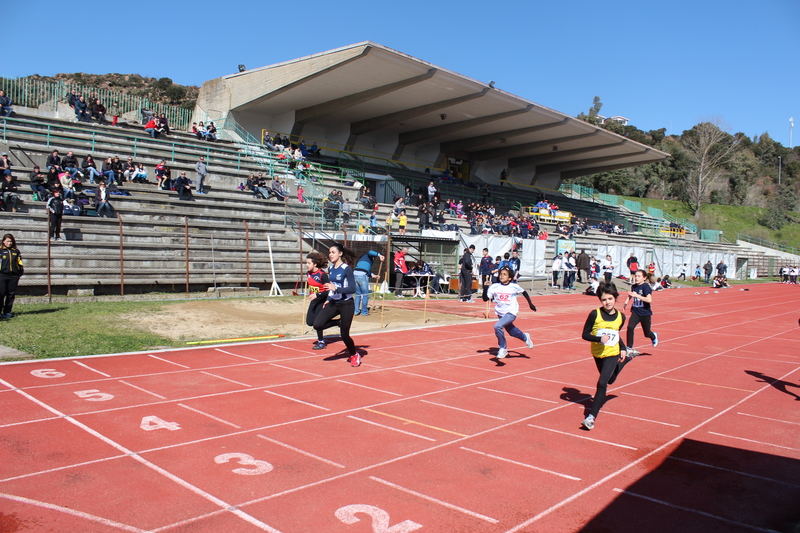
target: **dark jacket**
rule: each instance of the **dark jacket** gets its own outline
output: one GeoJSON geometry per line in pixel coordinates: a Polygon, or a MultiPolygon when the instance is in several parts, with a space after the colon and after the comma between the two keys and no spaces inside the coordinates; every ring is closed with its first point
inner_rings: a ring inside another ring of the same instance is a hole
{"type": "Polygon", "coordinates": [[[67,167],[78,168],[79,165],[77,157],[73,156],[65,156],[62,160],[63,164],[65,168],[67,167]]]}
{"type": "Polygon", "coordinates": [[[48,201],[46,205],[49,213],[53,214],[58,216],[63,215],[63,198],[59,197],[53,196],[48,201]]]}
{"type": "Polygon", "coordinates": [[[2,247],[0,250],[0,274],[7,276],[22,276],[24,273],[24,269],[23,264],[19,250],[15,248],[8,248],[2,247]]]}
{"type": "Polygon", "coordinates": [[[582,252],[577,256],[576,267],[581,270],[586,270],[590,268],[590,258],[588,254],[582,252]]]}
{"type": "Polygon", "coordinates": [[[62,164],[62,160],[60,156],[55,156],[51,154],[47,157],[46,167],[55,166],[59,166],[59,168],[62,164]]]}

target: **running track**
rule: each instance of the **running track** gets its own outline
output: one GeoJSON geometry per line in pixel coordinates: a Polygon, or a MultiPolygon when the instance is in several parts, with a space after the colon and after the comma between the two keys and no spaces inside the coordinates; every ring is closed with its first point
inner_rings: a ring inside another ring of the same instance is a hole
{"type": "MultiPolygon", "coordinates": [[[[400,331],[386,331],[355,337],[366,354],[361,368],[350,368],[335,342],[324,352],[313,352],[310,339],[0,364],[0,532],[226,532],[341,533],[646,531],[714,532],[790,531],[800,518],[800,288],[771,284],[698,295],[691,288],[656,294],[654,326],[662,341],[656,350],[637,342],[643,354],[626,367],[591,433],[578,427],[598,376],[586,342],[579,338],[584,319],[598,300],[580,295],[533,296],[540,312],[523,311],[517,325],[530,332],[537,346],[529,351],[512,338],[509,358],[497,362],[491,321],[400,331]]],[[[429,309],[481,315],[484,305],[432,300],[429,309]]],[[[421,305],[407,300],[396,305],[421,305]]]]}

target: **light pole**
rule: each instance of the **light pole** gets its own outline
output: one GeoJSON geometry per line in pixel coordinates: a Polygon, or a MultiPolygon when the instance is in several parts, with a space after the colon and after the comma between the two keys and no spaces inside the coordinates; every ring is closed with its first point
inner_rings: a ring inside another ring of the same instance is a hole
{"type": "Polygon", "coordinates": [[[782,161],[782,157],[780,156],[778,156],[779,160],[779,172],[778,181],[779,187],[781,184],[781,175],[782,161]]]}
{"type": "Polygon", "coordinates": [[[793,117],[790,117],[789,121],[790,125],[790,150],[794,149],[793,148],[792,138],[793,124],[793,117]]]}

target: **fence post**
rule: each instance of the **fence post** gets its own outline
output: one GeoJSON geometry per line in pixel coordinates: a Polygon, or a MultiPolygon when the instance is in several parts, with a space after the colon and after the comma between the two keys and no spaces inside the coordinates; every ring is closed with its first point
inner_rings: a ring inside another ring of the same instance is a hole
{"type": "Polygon", "coordinates": [[[117,213],[118,222],[119,226],[119,239],[120,261],[120,296],[124,296],[124,258],[123,235],[123,224],[122,217],[117,213]]]}
{"type": "Polygon", "coordinates": [[[47,288],[48,302],[52,304],[51,281],[51,243],[50,236],[52,231],[51,227],[52,223],[51,218],[49,212],[47,214],[47,233],[46,237],[47,249],[47,255],[46,253],[47,261],[46,269],[47,277],[47,288]]]}
{"type": "Polygon", "coordinates": [[[184,215],[185,229],[185,254],[186,258],[185,262],[186,274],[186,292],[187,298],[189,295],[189,232],[188,217],[184,215]]]}
{"type": "Polygon", "coordinates": [[[249,225],[247,221],[244,221],[245,231],[245,241],[246,263],[246,289],[249,294],[250,284],[250,273],[249,244],[250,243],[249,236],[249,225]]]}

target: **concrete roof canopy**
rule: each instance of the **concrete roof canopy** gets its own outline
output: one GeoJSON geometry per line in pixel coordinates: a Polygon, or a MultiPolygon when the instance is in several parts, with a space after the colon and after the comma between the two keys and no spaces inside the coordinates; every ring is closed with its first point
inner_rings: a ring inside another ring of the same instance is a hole
{"type": "Polygon", "coordinates": [[[448,157],[469,161],[469,174],[490,183],[497,182],[500,169],[507,168],[515,180],[539,187],[557,188],[562,179],[665,160],[670,155],[549,108],[373,42],[365,42],[204,82],[197,103],[195,120],[216,120],[231,117],[258,139],[263,129],[343,146],[356,153],[375,154],[407,164],[426,166],[440,165],[448,157]]]}

